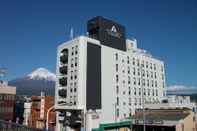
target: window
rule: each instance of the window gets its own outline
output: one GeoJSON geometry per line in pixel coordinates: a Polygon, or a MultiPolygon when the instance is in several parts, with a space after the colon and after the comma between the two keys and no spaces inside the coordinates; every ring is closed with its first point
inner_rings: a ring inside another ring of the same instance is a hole
{"type": "Polygon", "coordinates": [[[133,84],[136,85],[136,78],[135,77],[133,78],[134,82],[133,84]]]}
{"type": "Polygon", "coordinates": [[[156,71],[154,74],[156,80],[157,76],[156,71]]]}
{"type": "Polygon", "coordinates": [[[131,102],[131,98],[129,98],[129,105],[131,105],[132,101],[131,102]]]}
{"type": "Polygon", "coordinates": [[[143,79],[142,82],[143,86],[145,86],[145,79],[143,79]]]}
{"type": "Polygon", "coordinates": [[[116,76],[116,82],[120,81],[119,80],[119,78],[117,74],[116,76]]]}
{"type": "Polygon", "coordinates": [[[137,61],[137,66],[140,66],[140,63],[138,58],[137,61]]]}
{"type": "Polygon", "coordinates": [[[142,67],[144,67],[144,59],[142,62],[142,67]]]}
{"type": "Polygon", "coordinates": [[[67,70],[68,72],[67,66],[63,66],[59,68],[59,72],[64,75],[67,75],[67,70]]]}
{"type": "Polygon", "coordinates": [[[75,75],[74,78],[77,79],[77,75],[75,75]]]}
{"type": "Polygon", "coordinates": [[[130,67],[128,65],[128,74],[130,74],[130,67]]]}
{"type": "Polygon", "coordinates": [[[140,78],[138,78],[138,84],[140,87],[141,82],[140,78]]]}
{"type": "Polygon", "coordinates": [[[139,96],[141,96],[141,88],[139,88],[139,96]]]}
{"type": "Polygon", "coordinates": [[[139,105],[141,105],[141,98],[139,98],[139,105]]]}
{"type": "Polygon", "coordinates": [[[149,80],[147,80],[147,85],[149,88],[149,80]]]}
{"type": "Polygon", "coordinates": [[[67,77],[63,77],[59,79],[59,84],[62,86],[67,86],[67,77]]]}
{"type": "Polygon", "coordinates": [[[70,78],[72,81],[73,77],[73,71],[71,71],[71,76],[70,78]]]}
{"type": "Polygon", "coordinates": [[[129,58],[129,56],[127,56],[127,64],[129,64],[130,63],[129,58]]]}
{"type": "Polygon", "coordinates": [[[158,96],[158,90],[156,88],[156,96],[158,96]]]}
{"type": "Polygon", "coordinates": [[[118,72],[118,64],[116,64],[116,72],[118,72]]]}
{"type": "Polygon", "coordinates": [[[135,98],[134,106],[135,105],[137,105],[137,98],[135,98]]]}
{"type": "Polygon", "coordinates": [[[152,63],[150,63],[150,69],[152,69],[152,63]]]}
{"type": "Polygon", "coordinates": [[[138,67],[138,76],[140,76],[140,69],[138,67]]]}
{"type": "Polygon", "coordinates": [[[151,78],[153,78],[153,72],[151,70],[151,78]]]}
{"type": "Polygon", "coordinates": [[[148,62],[146,62],[146,68],[148,68],[148,62]]]}
{"type": "Polygon", "coordinates": [[[154,97],[154,89],[152,89],[152,94],[154,97]]]}
{"type": "Polygon", "coordinates": [[[133,58],[133,65],[135,65],[135,58],[133,58]]]}
{"type": "Polygon", "coordinates": [[[132,83],[131,82],[130,76],[128,76],[128,84],[132,83]]]}
{"type": "Polygon", "coordinates": [[[147,79],[149,76],[149,72],[147,70],[146,73],[147,71],[146,75],[147,73],[147,79]]]}
{"type": "Polygon", "coordinates": [[[131,95],[131,90],[129,90],[128,94],[131,95]]]}
{"type": "Polygon", "coordinates": [[[119,117],[119,109],[116,109],[116,116],[119,117]]]}
{"type": "Polygon", "coordinates": [[[161,68],[161,72],[164,72],[164,69],[162,65],[161,68]]]}
{"type": "Polygon", "coordinates": [[[152,87],[154,87],[154,81],[153,80],[151,81],[152,87]]]}
{"type": "Polygon", "coordinates": [[[162,80],[164,80],[164,74],[162,74],[162,80]]]}
{"type": "Polygon", "coordinates": [[[75,49],[75,54],[78,54],[78,46],[76,44],[75,49]]]}
{"type": "Polygon", "coordinates": [[[142,73],[143,78],[145,75],[145,70],[143,68],[142,73]]]}
{"type": "Polygon", "coordinates": [[[133,68],[133,75],[137,74],[136,73],[135,68],[133,68]]]}
{"type": "Polygon", "coordinates": [[[116,86],[116,92],[118,95],[119,91],[119,86],[116,86]]]}
{"type": "Polygon", "coordinates": [[[119,97],[117,97],[117,101],[116,104],[119,105],[119,97]]]}
{"type": "Polygon", "coordinates": [[[136,88],[134,88],[134,95],[136,95],[136,88]]]}
{"type": "Polygon", "coordinates": [[[67,64],[68,62],[68,49],[64,49],[61,51],[60,58],[60,62],[64,64],[67,64]]]}
{"type": "Polygon", "coordinates": [[[75,57],[75,66],[77,66],[77,61],[78,63],[77,58],[77,57],[75,57]]]}
{"type": "Polygon", "coordinates": [[[155,81],[155,87],[157,87],[157,81],[155,81]]]}
{"type": "Polygon", "coordinates": [[[154,64],[154,70],[156,70],[156,64],[154,64]]]}
{"type": "Polygon", "coordinates": [[[116,52],[115,57],[115,59],[118,60],[118,54],[116,52]]]}

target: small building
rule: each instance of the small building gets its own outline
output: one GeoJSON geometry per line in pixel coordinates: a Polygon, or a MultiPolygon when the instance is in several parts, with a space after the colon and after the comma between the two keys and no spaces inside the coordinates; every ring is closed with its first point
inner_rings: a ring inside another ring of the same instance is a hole
{"type": "Polygon", "coordinates": [[[29,120],[31,113],[31,106],[32,102],[31,104],[31,98],[26,98],[26,100],[24,104],[24,112],[23,116],[24,118],[23,125],[28,125],[29,124],[29,120]]]}
{"type": "MultiPolygon", "coordinates": [[[[195,102],[191,102],[190,97],[191,96],[182,96],[172,95],[168,95],[170,96],[166,96],[161,102],[157,103],[147,103],[145,104],[145,108],[152,109],[168,109],[183,108],[188,108],[192,110],[195,114],[196,119],[197,117],[197,107],[195,102]]],[[[197,121],[196,122],[197,124],[197,121]]]]}
{"type": "MultiPolygon", "coordinates": [[[[183,108],[185,109],[151,109],[145,110],[145,123],[146,131],[196,131],[195,115],[193,111],[187,108],[183,108]]],[[[137,109],[136,114],[133,118],[134,118],[134,122],[132,126],[133,131],[143,131],[143,112],[142,110],[138,110],[137,109]]]]}
{"type": "Polygon", "coordinates": [[[0,79],[0,118],[1,120],[12,121],[13,119],[14,113],[13,115],[14,109],[15,99],[16,91],[16,87],[8,86],[8,82],[4,81],[1,81],[0,79]]]}
{"type": "MultiPolygon", "coordinates": [[[[54,97],[50,96],[46,96],[42,95],[40,96],[32,96],[30,101],[25,102],[24,105],[25,110],[24,113],[24,124],[25,124],[31,127],[43,129],[46,128],[47,114],[47,110],[48,112],[49,108],[53,107],[54,103],[54,97]]],[[[49,117],[48,122],[49,128],[50,130],[54,130],[54,126],[56,122],[56,115],[55,111],[51,110],[49,113],[49,117]]]]}

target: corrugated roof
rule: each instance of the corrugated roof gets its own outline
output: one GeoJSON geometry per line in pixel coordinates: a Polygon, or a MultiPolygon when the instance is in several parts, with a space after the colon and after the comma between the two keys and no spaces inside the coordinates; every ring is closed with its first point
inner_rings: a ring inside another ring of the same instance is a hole
{"type": "MultiPolygon", "coordinates": [[[[182,110],[148,110],[150,111],[145,111],[145,116],[147,120],[169,120],[178,121],[187,117],[190,113],[188,111],[182,110]]],[[[137,119],[141,119],[139,120],[143,119],[143,115],[142,111],[138,111],[140,112],[137,112],[135,116],[132,118],[137,119]]]]}

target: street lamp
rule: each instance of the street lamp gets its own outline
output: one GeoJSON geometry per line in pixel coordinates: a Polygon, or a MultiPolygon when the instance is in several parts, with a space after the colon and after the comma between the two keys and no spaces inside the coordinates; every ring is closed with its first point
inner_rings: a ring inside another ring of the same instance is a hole
{"type": "Polygon", "coordinates": [[[48,125],[49,121],[49,115],[50,111],[54,109],[54,106],[52,106],[47,110],[47,114],[46,125],[46,129],[47,131],[49,127],[49,123],[48,125]]]}

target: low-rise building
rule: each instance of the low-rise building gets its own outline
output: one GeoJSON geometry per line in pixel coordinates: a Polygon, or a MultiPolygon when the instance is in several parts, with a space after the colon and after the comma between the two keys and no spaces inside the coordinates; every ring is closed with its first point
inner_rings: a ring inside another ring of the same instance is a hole
{"type": "MultiPolygon", "coordinates": [[[[187,108],[183,108],[185,109],[151,109],[145,110],[144,114],[145,114],[146,131],[196,131],[195,115],[193,111],[187,108]]],[[[137,109],[136,114],[133,118],[134,118],[134,122],[132,126],[133,131],[142,131],[143,129],[143,112],[142,110],[138,110],[137,109]]]]}
{"type": "Polygon", "coordinates": [[[14,113],[13,115],[14,109],[15,99],[16,91],[16,87],[8,86],[8,82],[4,81],[0,81],[0,118],[1,120],[12,121],[13,119],[14,113]]]}
{"type": "MultiPolygon", "coordinates": [[[[24,124],[29,126],[31,127],[43,129],[46,128],[47,114],[48,110],[52,107],[53,107],[54,103],[54,97],[50,96],[46,96],[43,95],[39,96],[32,96],[30,101],[25,102],[24,105],[24,124]]],[[[49,128],[50,130],[54,130],[54,126],[56,122],[56,114],[54,110],[50,110],[48,114],[48,122],[49,128]]]]}
{"type": "Polygon", "coordinates": [[[152,109],[170,109],[183,108],[187,108],[191,109],[195,114],[196,119],[197,117],[197,107],[195,102],[191,102],[190,97],[191,96],[184,96],[168,95],[170,96],[166,96],[162,101],[163,102],[151,103],[147,103],[145,104],[145,108],[152,109]]]}
{"type": "Polygon", "coordinates": [[[24,114],[23,115],[24,119],[23,123],[24,125],[28,125],[29,123],[29,121],[31,113],[31,106],[32,102],[31,104],[31,99],[29,99],[27,98],[25,103],[24,104],[24,114]]]}

